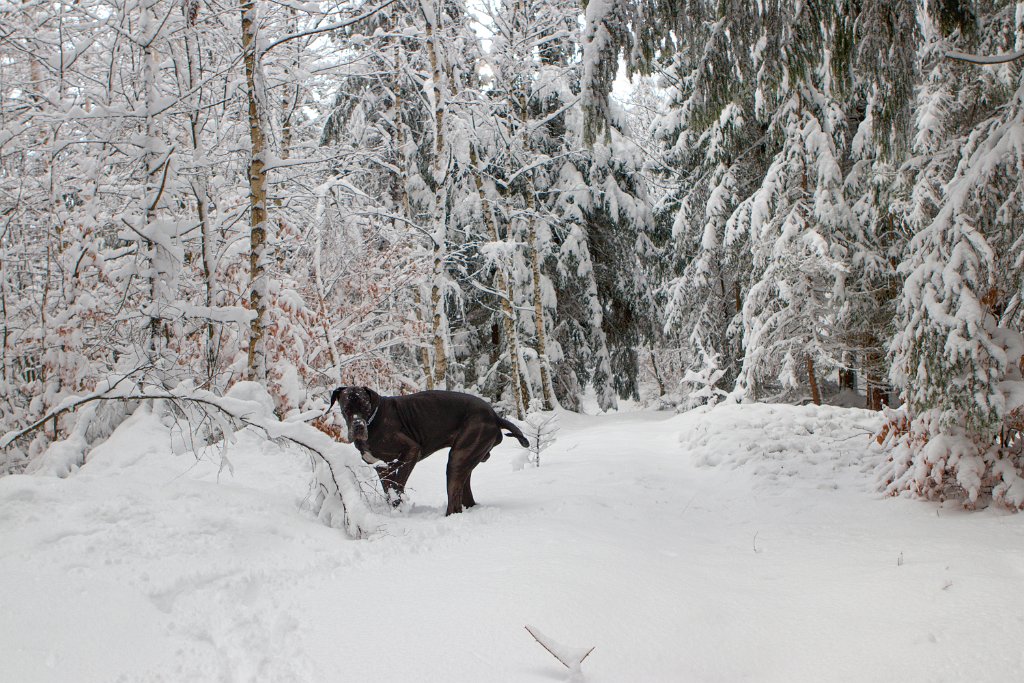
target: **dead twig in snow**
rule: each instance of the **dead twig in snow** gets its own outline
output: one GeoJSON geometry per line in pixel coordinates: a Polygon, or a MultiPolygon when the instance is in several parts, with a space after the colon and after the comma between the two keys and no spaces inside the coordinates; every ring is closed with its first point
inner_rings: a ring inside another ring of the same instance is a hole
{"type": "Polygon", "coordinates": [[[525,629],[534,639],[538,643],[569,670],[573,672],[579,672],[582,663],[595,648],[573,648],[567,647],[553,640],[534,627],[526,624],[525,629]]]}

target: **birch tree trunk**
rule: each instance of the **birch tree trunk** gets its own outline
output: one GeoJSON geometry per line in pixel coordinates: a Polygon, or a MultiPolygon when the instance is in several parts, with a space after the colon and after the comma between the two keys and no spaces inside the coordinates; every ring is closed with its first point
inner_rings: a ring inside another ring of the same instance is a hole
{"type": "Polygon", "coordinates": [[[256,51],[257,15],[255,0],[241,0],[242,49],[245,68],[248,100],[248,117],[250,137],[250,161],[248,170],[250,217],[250,307],[254,315],[250,325],[247,366],[248,379],[255,381],[265,381],[267,376],[264,330],[266,315],[266,284],[264,254],[266,242],[267,199],[265,163],[266,140],[262,124],[257,85],[258,56],[256,51]]]}
{"type": "Polygon", "coordinates": [[[441,3],[424,0],[422,5],[426,21],[426,31],[431,71],[434,118],[434,145],[431,169],[431,181],[434,185],[432,208],[431,230],[433,253],[430,299],[430,308],[432,319],[433,373],[433,385],[447,385],[447,323],[444,304],[444,280],[447,238],[446,204],[448,172],[448,152],[444,133],[446,106],[442,53],[441,18],[443,10],[441,3]]]}
{"type": "MultiPolygon", "coordinates": [[[[536,342],[544,410],[553,410],[555,403],[547,352],[547,337],[542,296],[541,252],[536,223],[536,188],[532,170],[523,172],[525,182],[524,195],[526,216],[527,242],[533,283],[532,288],[534,308],[536,342]]],[[[520,162],[524,168],[532,162],[532,147],[529,136],[530,132],[529,96],[532,83],[530,71],[533,60],[532,50],[528,46],[528,41],[532,39],[529,28],[529,7],[525,0],[516,0],[513,13],[512,30],[520,46],[515,49],[517,62],[522,65],[522,72],[514,75],[516,92],[512,97],[518,99],[520,147],[522,155],[520,162]]]]}
{"type": "Polygon", "coordinates": [[[530,255],[533,284],[533,291],[535,326],[537,342],[538,361],[540,369],[544,410],[554,410],[554,394],[551,381],[548,359],[546,349],[546,330],[541,286],[540,247],[536,226],[535,207],[535,186],[531,176],[526,183],[527,236],[530,255]]]}
{"type": "Polygon", "coordinates": [[[149,308],[147,357],[161,377],[167,370],[165,357],[169,331],[164,320],[166,306],[173,297],[169,281],[176,273],[162,238],[170,239],[170,235],[159,235],[163,229],[159,222],[158,210],[166,185],[171,149],[164,150],[161,140],[161,123],[156,113],[159,105],[156,79],[159,67],[159,57],[156,46],[160,25],[155,8],[156,0],[149,0],[144,4],[141,32],[143,55],[143,84],[146,110],[144,163],[146,176],[142,197],[144,222],[141,233],[146,239],[145,245],[148,271],[148,299],[142,305],[149,308]]]}
{"type": "MultiPolygon", "coordinates": [[[[281,106],[281,126],[280,159],[289,159],[293,141],[293,125],[295,114],[299,107],[302,96],[302,85],[298,78],[298,73],[301,62],[302,46],[299,40],[293,40],[289,46],[292,52],[288,72],[291,83],[282,87],[281,106]]],[[[288,6],[287,30],[290,35],[298,32],[298,21],[295,6],[288,6]]]]}
{"type": "MultiPolygon", "coordinates": [[[[536,189],[531,171],[526,171],[524,196],[526,208],[527,232],[527,241],[531,265],[536,341],[542,388],[543,410],[550,410],[554,409],[554,396],[547,354],[546,329],[541,285],[542,281],[540,247],[536,223],[536,189]]],[[[524,152],[530,152],[529,131],[529,117],[527,95],[524,89],[530,86],[524,82],[520,94],[520,105],[522,148],[524,152]]]]}
{"type": "Polygon", "coordinates": [[[0,371],[2,375],[0,379],[0,385],[5,393],[9,391],[8,386],[13,374],[11,365],[10,342],[10,321],[7,302],[8,298],[8,281],[7,264],[8,260],[6,250],[0,247],[0,323],[3,327],[2,334],[2,346],[0,346],[0,371]]]}

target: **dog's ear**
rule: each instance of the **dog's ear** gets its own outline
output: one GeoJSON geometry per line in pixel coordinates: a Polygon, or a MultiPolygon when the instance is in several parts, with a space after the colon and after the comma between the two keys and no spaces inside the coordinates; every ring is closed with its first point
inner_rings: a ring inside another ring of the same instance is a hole
{"type": "Polygon", "coordinates": [[[370,399],[374,404],[380,399],[380,395],[376,392],[368,387],[362,386],[362,390],[366,392],[370,399]]]}
{"type": "Polygon", "coordinates": [[[342,386],[338,386],[332,393],[330,397],[330,402],[327,411],[330,411],[334,404],[340,401],[341,394],[346,387],[342,386]]]}

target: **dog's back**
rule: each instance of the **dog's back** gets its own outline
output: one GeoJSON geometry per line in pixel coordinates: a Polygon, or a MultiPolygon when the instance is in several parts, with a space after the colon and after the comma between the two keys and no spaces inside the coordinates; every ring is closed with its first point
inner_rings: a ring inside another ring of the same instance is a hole
{"type": "Polygon", "coordinates": [[[429,390],[407,395],[388,397],[401,423],[403,431],[419,443],[425,454],[450,446],[469,421],[480,424],[493,424],[496,431],[500,429],[499,418],[489,403],[473,395],[457,392],[438,390],[429,390]]]}

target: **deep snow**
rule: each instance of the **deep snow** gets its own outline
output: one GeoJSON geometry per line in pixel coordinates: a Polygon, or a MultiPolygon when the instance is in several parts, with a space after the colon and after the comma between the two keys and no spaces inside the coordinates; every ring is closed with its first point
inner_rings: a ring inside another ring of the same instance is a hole
{"type": "Polygon", "coordinates": [[[595,648],[582,667],[587,681],[1024,681],[1024,517],[991,510],[967,513],[952,503],[940,505],[879,496],[872,474],[879,455],[869,444],[879,417],[861,410],[742,404],[680,415],[642,411],[601,416],[561,415],[557,442],[543,454],[543,467],[512,471],[519,447],[508,438],[474,474],[474,491],[481,505],[459,516],[444,518],[444,453],[420,463],[410,482],[411,503],[390,518],[384,535],[357,542],[318,522],[309,510],[310,458],[244,434],[231,450],[234,476],[191,454],[172,456],[167,428],[147,413],[135,416],[72,477],[12,476],[0,479],[0,679],[7,681],[564,681],[568,672],[523,629],[528,623],[568,648],[595,648]]]}

